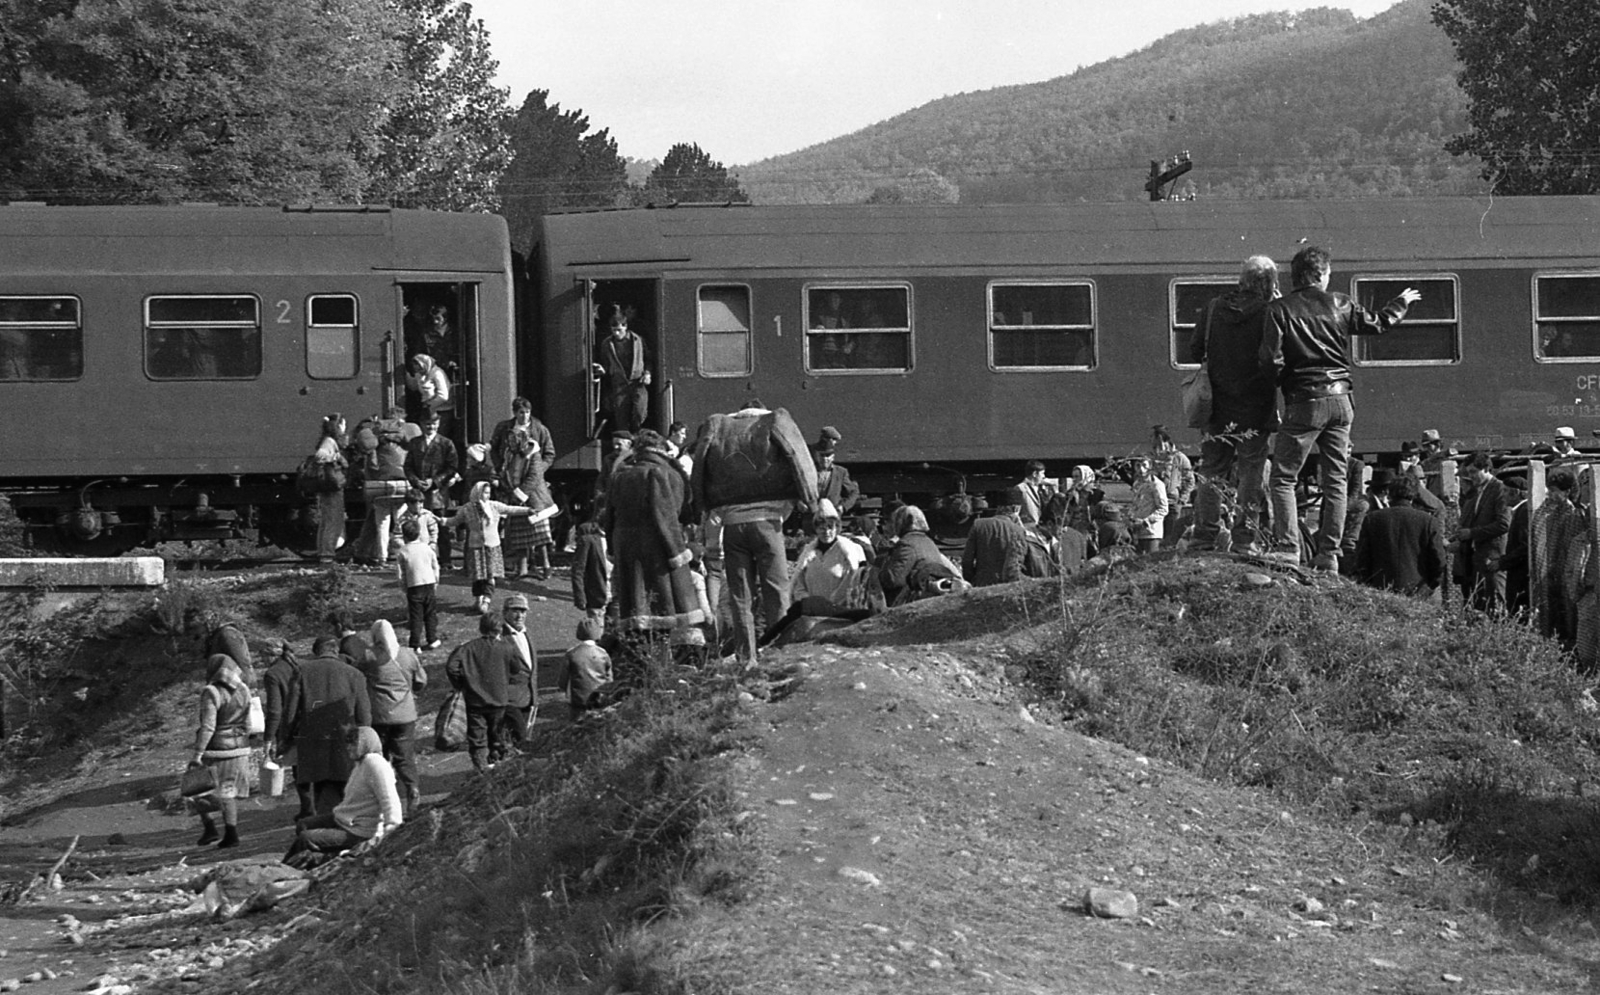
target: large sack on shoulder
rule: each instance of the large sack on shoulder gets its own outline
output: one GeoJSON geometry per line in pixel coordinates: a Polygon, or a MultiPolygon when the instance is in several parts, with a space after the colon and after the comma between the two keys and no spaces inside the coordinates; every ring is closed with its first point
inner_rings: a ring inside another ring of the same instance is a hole
{"type": "Polygon", "coordinates": [[[795,500],[810,508],[817,501],[817,482],[815,466],[803,434],[785,408],[768,411],[747,410],[730,414],[714,414],[702,425],[695,448],[692,487],[697,505],[702,511],[733,504],[775,500],[795,500]]]}

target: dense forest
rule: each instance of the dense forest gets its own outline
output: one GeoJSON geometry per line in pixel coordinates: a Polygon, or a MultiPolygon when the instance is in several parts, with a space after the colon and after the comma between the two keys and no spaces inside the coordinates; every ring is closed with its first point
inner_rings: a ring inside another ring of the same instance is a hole
{"type": "Polygon", "coordinates": [[[1444,142],[1467,127],[1467,101],[1456,83],[1457,62],[1448,39],[1429,19],[1430,0],[1410,0],[1362,22],[1347,11],[1329,8],[1252,16],[1178,31],[1135,53],[1044,82],[947,97],[841,138],[740,168],[739,179],[756,203],[859,202],[921,170],[931,170],[958,186],[962,203],[1142,199],[1151,161],[1187,149],[1196,166],[1179,186],[1202,198],[1393,196],[1474,192],[1486,189],[1477,159],[1447,154],[1444,142]]]}

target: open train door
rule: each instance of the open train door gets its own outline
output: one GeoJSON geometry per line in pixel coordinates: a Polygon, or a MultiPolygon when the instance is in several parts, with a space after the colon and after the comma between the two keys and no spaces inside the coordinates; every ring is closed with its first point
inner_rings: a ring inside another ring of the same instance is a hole
{"type": "MultiPolygon", "coordinates": [[[[608,332],[602,325],[604,309],[610,305],[619,305],[628,316],[629,329],[639,335],[646,346],[646,367],[652,382],[648,391],[649,401],[644,426],[664,433],[673,418],[671,385],[664,375],[664,336],[661,319],[660,280],[652,278],[630,279],[587,279],[583,281],[583,339],[587,357],[595,358],[597,345],[608,332]]],[[[591,368],[588,394],[590,405],[590,438],[602,437],[614,429],[609,420],[603,385],[591,368]]]]}

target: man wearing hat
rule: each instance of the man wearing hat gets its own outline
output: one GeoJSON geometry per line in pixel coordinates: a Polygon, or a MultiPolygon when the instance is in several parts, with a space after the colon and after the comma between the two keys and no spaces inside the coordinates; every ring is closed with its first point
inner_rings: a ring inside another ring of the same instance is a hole
{"type": "Polygon", "coordinates": [[[525,740],[534,720],[537,704],[535,686],[536,658],[526,631],[526,619],[529,608],[529,600],[523,594],[511,594],[504,600],[500,640],[508,644],[506,706],[502,714],[502,733],[498,741],[503,754],[513,754],[525,740]]]}
{"type": "Polygon", "coordinates": [[[851,478],[847,469],[834,463],[836,447],[843,437],[833,426],[823,426],[817,442],[811,447],[817,471],[819,498],[824,498],[831,502],[841,517],[851,513],[859,499],[860,488],[851,478]]]}
{"type": "Polygon", "coordinates": [[[1418,449],[1423,482],[1428,491],[1449,507],[1457,507],[1460,499],[1460,486],[1452,453],[1445,448],[1438,429],[1424,430],[1418,449]]]}
{"type": "Polygon", "coordinates": [[[1576,434],[1574,428],[1567,426],[1560,426],[1555,429],[1554,436],[1550,449],[1553,456],[1552,462],[1559,462],[1577,459],[1580,455],[1576,448],[1576,434]]]}
{"type": "Polygon", "coordinates": [[[1020,509],[1024,501],[1019,487],[1011,487],[1002,494],[992,516],[979,519],[972,524],[962,556],[963,577],[975,586],[984,586],[1020,580],[1024,575],[1023,566],[1028,544],[1027,533],[1020,519],[1020,509]]]}
{"type": "MultiPolygon", "coordinates": [[[[1433,516],[1413,505],[1416,495],[1423,490],[1419,480],[1408,474],[1400,474],[1388,480],[1388,506],[1377,509],[1367,517],[1355,550],[1354,576],[1360,582],[1377,588],[1394,590],[1424,599],[1431,597],[1444,582],[1447,554],[1440,525],[1433,516]]],[[[1374,471],[1374,485],[1379,481],[1379,473],[1374,471]]]]}

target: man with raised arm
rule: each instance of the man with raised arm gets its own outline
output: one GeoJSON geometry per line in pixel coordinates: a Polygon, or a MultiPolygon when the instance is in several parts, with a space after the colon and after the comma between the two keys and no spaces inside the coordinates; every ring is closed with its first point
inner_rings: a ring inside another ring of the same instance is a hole
{"type": "Polygon", "coordinates": [[[1325,248],[1309,245],[1296,254],[1290,267],[1294,291],[1267,306],[1260,354],[1263,366],[1273,371],[1284,402],[1282,422],[1275,438],[1270,479],[1274,553],[1298,561],[1302,559],[1295,487],[1306,460],[1314,450],[1319,453],[1320,524],[1311,565],[1320,570],[1336,571],[1346,509],[1346,477],[1354,412],[1351,394],[1351,336],[1386,333],[1402,320],[1409,306],[1421,298],[1420,292],[1410,286],[1377,312],[1369,311],[1341,293],[1328,291],[1332,257],[1325,248]]]}

